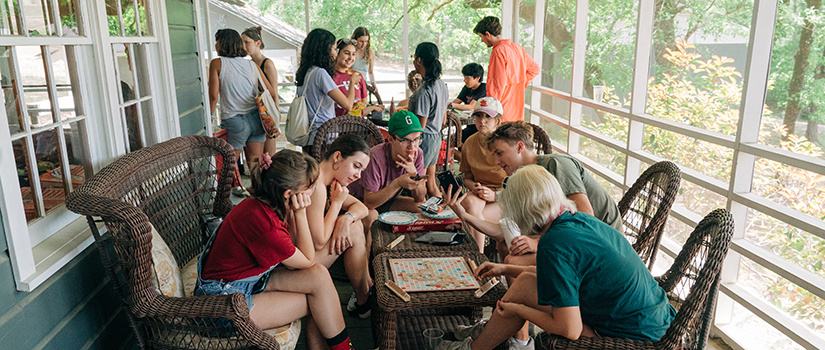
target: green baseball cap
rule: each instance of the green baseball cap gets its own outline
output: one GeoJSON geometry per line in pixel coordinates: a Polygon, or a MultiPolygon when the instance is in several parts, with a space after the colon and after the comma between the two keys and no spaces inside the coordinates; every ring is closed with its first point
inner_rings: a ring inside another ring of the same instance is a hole
{"type": "Polygon", "coordinates": [[[411,133],[418,132],[424,132],[423,128],[422,128],[418,117],[413,113],[406,110],[402,110],[394,113],[390,118],[388,124],[388,131],[402,138],[405,137],[411,133]]]}

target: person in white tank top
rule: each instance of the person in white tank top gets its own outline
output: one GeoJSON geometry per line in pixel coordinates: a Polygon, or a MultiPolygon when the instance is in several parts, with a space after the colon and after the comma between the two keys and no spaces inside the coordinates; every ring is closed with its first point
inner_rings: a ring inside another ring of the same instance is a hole
{"type": "MultiPolygon", "coordinates": [[[[263,152],[265,136],[255,98],[260,88],[256,74],[262,74],[260,68],[252,62],[244,58],[247,54],[239,33],[232,29],[221,29],[216,32],[215,37],[216,42],[215,47],[219,57],[212,60],[209,65],[209,90],[210,112],[214,115],[219,97],[221,106],[221,127],[227,130],[227,141],[234,147],[236,159],[240,156],[241,150],[245,149],[247,163],[251,169],[263,152]]],[[[277,100],[277,95],[267,79],[262,79],[273,98],[277,100]]]]}

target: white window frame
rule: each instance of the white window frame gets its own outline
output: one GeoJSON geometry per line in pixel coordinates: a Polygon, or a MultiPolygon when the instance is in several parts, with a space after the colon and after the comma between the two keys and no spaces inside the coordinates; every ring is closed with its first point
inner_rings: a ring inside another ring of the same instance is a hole
{"type": "MultiPolygon", "coordinates": [[[[126,152],[125,126],[120,119],[110,117],[119,115],[118,84],[111,44],[115,41],[108,37],[108,26],[105,15],[105,3],[101,1],[91,2],[79,1],[77,11],[82,19],[79,24],[87,36],[75,37],[35,37],[13,36],[3,37],[3,46],[28,46],[39,45],[76,46],[78,92],[84,101],[87,134],[88,160],[95,172],[126,152]]],[[[62,205],[30,225],[26,221],[22,198],[15,167],[1,167],[0,172],[0,216],[5,234],[17,290],[31,292],[93,243],[89,228],[84,217],[70,212],[62,205]],[[33,239],[33,231],[45,231],[48,238],[36,244],[41,238],[33,239]]],[[[148,140],[150,144],[180,135],[165,2],[161,0],[148,0],[146,5],[150,6],[153,37],[142,37],[138,42],[151,42],[147,47],[147,61],[154,113],[153,126],[157,140],[148,140]]],[[[0,162],[14,164],[14,153],[11,146],[11,135],[5,109],[0,109],[0,162]]]]}

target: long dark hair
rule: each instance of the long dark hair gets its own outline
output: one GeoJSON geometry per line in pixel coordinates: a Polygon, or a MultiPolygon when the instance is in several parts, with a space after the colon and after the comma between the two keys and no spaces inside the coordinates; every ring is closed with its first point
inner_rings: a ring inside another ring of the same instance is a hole
{"type": "Polygon", "coordinates": [[[365,47],[365,55],[364,57],[367,62],[370,62],[371,58],[370,54],[371,42],[371,37],[369,32],[367,28],[363,27],[357,27],[354,31],[351,37],[352,40],[356,40],[362,36],[368,36],[369,38],[367,45],[365,47]]]}
{"type": "Polygon", "coordinates": [[[326,29],[316,28],[309,32],[302,45],[299,67],[296,73],[296,85],[300,86],[304,85],[304,79],[310,67],[314,65],[326,70],[329,75],[333,76],[334,60],[330,53],[332,47],[335,42],[335,36],[326,29]]]}
{"type": "Polygon", "coordinates": [[[345,134],[338,137],[328,148],[325,152],[322,158],[324,160],[328,160],[333,156],[335,152],[340,152],[343,158],[347,158],[358,152],[365,153],[368,157],[370,154],[370,147],[362,137],[355,134],[345,134]]]}
{"type": "Polygon", "coordinates": [[[252,182],[250,192],[254,197],[270,206],[281,219],[285,220],[286,210],[286,204],[283,196],[286,190],[297,191],[303,186],[313,186],[319,175],[319,167],[314,158],[299,152],[285,149],[278,152],[271,157],[272,163],[265,171],[260,165],[256,165],[253,169],[251,178],[252,182]]]}
{"type": "Polygon", "coordinates": [[[219,29],[215,35],[215,40],[218,44],[218,55],[220,56],[232,58],[233,57],[243,57],[247,55],[247,53],[243,46],[243,42],[238,32],[233,29],[219,29]]]}
{"type": "Polygon", "coordinates": [[[442,76],[442,65],[439,59],[439,52],[437,47],[434,43],[428,42],[421,42],[416,48],[414,55],[415,58],[420,58],[422,66],[425,68],[425,75],[422,83],[426,86],[431,85],[442,76]]]}

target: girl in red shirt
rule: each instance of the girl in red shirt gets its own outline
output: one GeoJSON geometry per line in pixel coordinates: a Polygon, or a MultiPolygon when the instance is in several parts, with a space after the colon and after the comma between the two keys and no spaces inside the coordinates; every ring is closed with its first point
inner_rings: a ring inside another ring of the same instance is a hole
{"type": "Polygon", "coordinates": [[[337,292],[325,267],[314,262],[315,254],[307,220],[306,209],[311,203],[311,197],[319,172],[318,163],[309,156],[290,150],[282,150],[271,157],[265,152],[252,172],[252,197],[245,199],[229,213],[207,246],[199,261],[199,276],[196,294],[204,295],[241,293],[246,297],[251,320],[262,329],[269,329],[284,325],[309,314],[307,341],[310,348],[324,348],[324,341],[332,350],[351,349],[351,343],[344,323],[337,292]]]}

